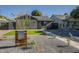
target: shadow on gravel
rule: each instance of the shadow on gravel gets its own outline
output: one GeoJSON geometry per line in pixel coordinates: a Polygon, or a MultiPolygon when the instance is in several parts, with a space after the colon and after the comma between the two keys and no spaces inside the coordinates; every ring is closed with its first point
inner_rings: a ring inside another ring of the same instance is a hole
{"type": "Polygon", "coordinates": [[[4,47],[0,47],[0,49],[4,49],[16,47],[17,46],[2,46],[4,47]]]}
{"type": "Polygon", "coordinates": [[[32,47],[22,47],[24,48],[20,48],[23,50],[32,49],[32,47]]]}

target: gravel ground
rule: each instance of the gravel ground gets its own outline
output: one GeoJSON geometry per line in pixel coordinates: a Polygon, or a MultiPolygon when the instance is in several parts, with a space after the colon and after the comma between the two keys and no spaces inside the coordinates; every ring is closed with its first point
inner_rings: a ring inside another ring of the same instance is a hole
{"type": "Polygon", "coordinates": [[[12,30],[0,30],[0,37],[4,35],[6,33],[10,32],[12,30]]]}
{"type": "MultiPolygon", "coordinates": [[[[39,43],[33,46],[28,45],[27,48],[15,47],[15,39],[14,38],[16,37],[10,36],[11,37],[6,37],[6,40],[0,41],[0,53],[74,53],[75,51],[75,53],[79,52],[79,48],[78,50],[77,48],[70,46],[68,48],[67,43],[63,42],[63,41],[56,38],[55,39],[50,36],[42,35],[38,36],[28,36],[28,40],[29,42],[33,40],[34,40],[39,43]]],[[[64,40],[64,39],[63,38],[63,40],[64,40]]]]}

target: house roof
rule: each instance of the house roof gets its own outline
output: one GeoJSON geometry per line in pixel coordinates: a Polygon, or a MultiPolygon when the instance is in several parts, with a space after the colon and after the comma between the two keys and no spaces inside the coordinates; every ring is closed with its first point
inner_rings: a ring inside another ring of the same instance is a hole
{"type": "Polygon", "coordinates": [[[65,19],[69,16],[65,15],[53,15],[49,18],[53,18],[51,17],[61,20],[67,20],[65,19]]]}
{"type": "Polygon", "coordinates": [[[4,19],[0,19],[0,22],[5,23],[12,22],[16,22],[16,20],[4,19]]]}
{"type": "Polygon", "coordinates": [[[70,17],[66,20],[69,21],[78,21],[79,23],[79,19],[75,19],[71,17],[70,17]]]}
{"type": "Polygon", "coordinates": [[[78,19],[75,19],[68,15],[53,15],[49,18],[53,20],[54,20],[58,19],[56,20],[60,20],[63,21],[61,20],[66,21],[79,21],[78,19]]]}
{"type": "Polygon", "coordinates": [[[56,15],[56,17],[62,20],[65,20],[66,18],[66,16],[64,15],[56,15]]]}
{"type": "Polygon", "coordinates": [[[25,12],[26,13],[22,13],[18,14],[16,18],[14,19],[20,19],[27,16],[31,16],[25,12]]]}
{"type": "Polygon", "coordinates": [[[14,20],[9,20],[9,22],[16,22],[16,20],[12,19],[14,20]]]}
{"type": "Polygon", "coordinates": [[[45,16],[31,16],[34,18],[38,21],[52,21],[49,17],[45,16]]]}
{"type": "Polygon", "coordinates": [[[0,15],[0,23],[3,22],[1,23],[6,23],[11,21],[6,17],[2,15],[0,15]]]}
{"type": "Polygon", "coordinates": [[[45,16],[32,16],[26,13],[21,13],[23,14],[20,14],[16,17],[18,18],[14,18],[17,19],[21,17],[28,16],[31,18],[31,19],[39,21],[52,21],[49,17],[45,16]]]}
{"type": "Polygon", "coordinates": [[[0,19],[0,22],[8,22],[8,20],[4,19],[0,19]]]}

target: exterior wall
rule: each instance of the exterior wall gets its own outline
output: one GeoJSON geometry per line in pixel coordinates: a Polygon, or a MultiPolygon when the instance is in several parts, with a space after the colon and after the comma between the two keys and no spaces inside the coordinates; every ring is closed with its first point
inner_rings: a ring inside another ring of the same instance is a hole
{"type": "Polygon", "coordinates": [[[14,29],[13,24],[14,23],[8,23],[9,27],[7,28],[11,29],[14,29]]]}
{"type": "Polygon", "coordinates": [[[0,25],[1,27],[1,22],[0,25]]]}
{"type": "Polygon", "coordinates": [[[38,24],[37,28],[40,29],[41,27],[41,22],[38,22],[38,24]]]}
{"type": "Polygon", "coordinates": [[[69,28],[74,29],[79,29],[79,21],[70,21],[69,24],[69,28]]]}
{"type": "Polygon", "coordinates": [[[31,28],[36,29],[37,27],[37,21],[35,20],[30,20],[28,27],[31,28]]]}
{"type": "Polygon", "coordinates": [[[8,30],[8,23],[0,23],[0,30],[8,30]]]}
{"type": "Polygon", "coordinates": [[[7,30],[12,29],[16,29],[16,22],[7,22],[3,23],[5,22],[0,22],[0,30],[7,30]],[[13,23],[14,23],[14,24],[13,25],[13,23]]]}
{"type": "Polygon", "coordinates": [[[53,23],[58,23],[58,29],[63,29],[63,26],[64,22],[60,19],[56,18],[58,17],[53,16],[53,17],[50,18],[55,22],[53,23]]]}
{"type": "Polygon", "coordinates": [[[63,29],[67,28],[67,22],[62,21],[64,22],[60,23],[59,24],[60,27],[58,28],[63,29]]]}
{"type": "Polygon", "coordinates": [[[38,25],[37,23],[38,29],[44,28],[43,27],[45,26],[51,22],[52,21],[38,21],[38,25]]]}

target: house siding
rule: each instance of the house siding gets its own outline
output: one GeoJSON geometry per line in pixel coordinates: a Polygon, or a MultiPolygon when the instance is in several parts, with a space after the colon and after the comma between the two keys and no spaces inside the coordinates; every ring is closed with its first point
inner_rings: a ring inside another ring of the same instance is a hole
{"type": "Polygon", "coordinates": [[[51,19],[55,22],[53,23],[58,23],[58,27],[59,29],[63,28],[64,21],[63,23],[63,21],[59,19],[54,16],[51,17],[51,19]]]}
{"type": "Polygon", "coordinates": [[[37,27],[37,21],[35,20],[30,20],[29,24],[29,28],[31,28],[36,29],[37,27]]]}

